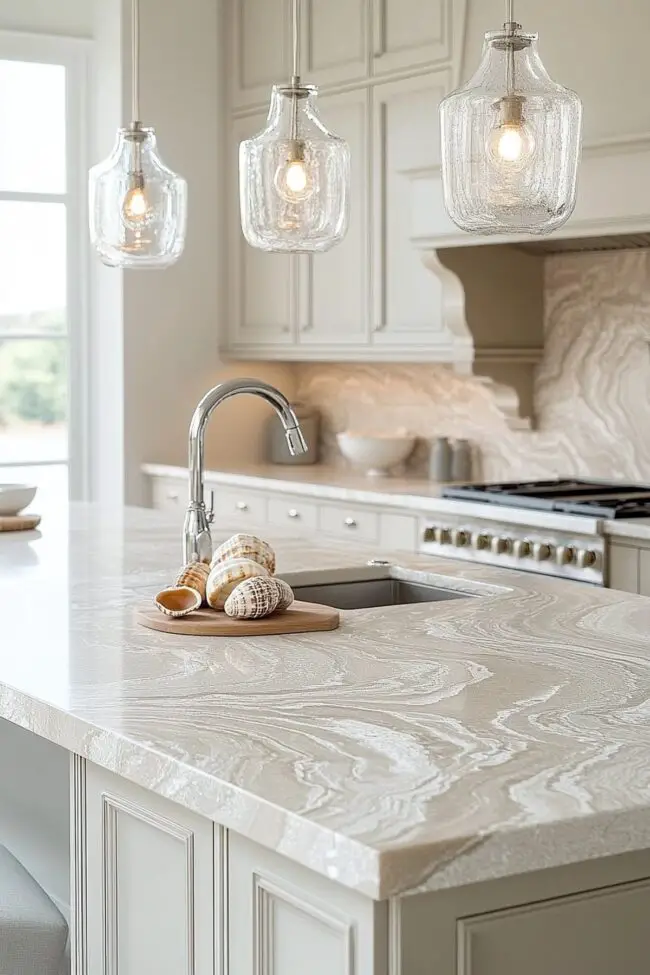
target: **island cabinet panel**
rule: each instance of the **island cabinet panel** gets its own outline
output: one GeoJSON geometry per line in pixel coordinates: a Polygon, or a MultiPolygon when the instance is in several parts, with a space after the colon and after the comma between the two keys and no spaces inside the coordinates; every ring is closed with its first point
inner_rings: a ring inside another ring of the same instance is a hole
{"type": "Polygon", "coordinates": [[[86,926],[88,975],[143,975],[149,971],[161,975],[215,975],[215,951],[219,951],[215,913],[215,879],[219,874],[219,832],[215,832],[213,823],[89,763],[86,774],[86,879],[87,921],[86,926]]]}
{"type": "Polygon", "coordinates": [[[644,596],[650,596],[650,549],[641,549],[639,552],[639,587],[638,592],[644,596]]]}
{"type": "MultiPolygon", "coordinates": [[[[639,593],[639,571],[640,567],[639,560],[639,549],[634,547],[620,544],[611,544],[609,554],[609,588],[632,593],[639,593]]],[[[650,595],[650,579],[648,579],[648,586],[650,595]]]]}
{"type": "Polygon", "coordinates": [[[386,906],[370,900],[235,834],[231,834],[229,845],[228,889],[229,954],[229,975],[371,975],[385,975],[386,906]]]}

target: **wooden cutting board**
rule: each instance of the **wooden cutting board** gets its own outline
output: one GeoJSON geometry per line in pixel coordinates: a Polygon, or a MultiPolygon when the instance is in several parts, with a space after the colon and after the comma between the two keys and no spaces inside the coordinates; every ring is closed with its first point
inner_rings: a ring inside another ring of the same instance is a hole
{"type": "Polygon", "coordinates": [[[15,516],[2,515],[0,518],[0,532],[7,531],[13,531],[30,530],[34,529],[40,524],[41,516],[37,515],[13,515],[15,516]]]}
{"type": "Polygon", "coordinates": [[[331,607],[299,601],[295,601],[288,609],[257,620],[242,620],[230,618],[224,613],[204,607],[184,617],[172,618],[162,614],[152,603],[137,607],[135,611],[135,621],[141,625],[155,630],[178,635],[209,636],[256,636],[333,630],[339,626],[340,618],[339,611],[331,607]]]}

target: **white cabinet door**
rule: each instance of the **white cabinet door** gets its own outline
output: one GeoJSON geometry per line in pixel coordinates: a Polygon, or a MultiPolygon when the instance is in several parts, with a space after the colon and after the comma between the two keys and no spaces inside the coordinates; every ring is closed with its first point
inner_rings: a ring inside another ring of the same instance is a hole
{"type": "Polygon", "coordinates": [[[379,975],[386,970],[383,965],[381,924],[385,917],[385,905],[375,903],[235,834],[230,834],[228,863],[230,975],[379,975]]]}
{"type": "Polygon", "coordinates": [[[381,0],[372,0],[373,26],[373,69],[375,74],[412,69],[428,64],[433,65],[451,61],[459,43],[465,15],[465,0],[381,0]]]}
{"type": "Polygon", "coordinates": [[[364,0],[306,0],[304,8],[306,15],[303,35],[305,56],[303,60],[302,72],[306,80],[317,85],[336,84],[352,82],[365,78],[368,74],[369,36],[369,3],[364,0]]]}
{"type": "Polygon", "coordinates": [[[241,229],[239,209],[238,148],[240,141],[253,135],[263,129],[266,115],[261,113],[234,120],[232,124],[233,159],[229,184],[230,206],[230,244],[228,258],[229,332],[227,340],[228,349],[236,351],[240,350],[245,354],[248,348],[261,349],[292,345],[295,340],[295,331],[297,280],[297,256],[293,255],[267,253],[252,247],[246,242],[241,229]]]}
{"type": "Polygon", "coordinates": [[[347,141],[351,155],[351,212],[349,229],[343,241],[328,252],[305,258],[302,266],[299,335],[300,346],[321,346],[332,355],[331,351],[352,345],[366,347],[368,340],[369,257],[368,198],[368,92],[364,89],[340,94],[325,95],[320,98],[323,120],[329,129],[347,141]]]}
{"type": "Polygon", "coordinates": [[[609,577],[608,584],[609,588],[634,593],[639,593],[639,549],[634,547],[611,543],[609,551],[609,577]]]}
{"type": "Polygon", "coordinates": [[[86,923],[88,975],[143,975],[150,972],[160,975],[214,975],[215,950],[222,950],[214,933],[220,929],[215,919],[215,877],[221,877],[221,862],[215,851],[213,823],[87,762],[86,769],[86,923]]]}
{"type": "Polygon", "coordinates": [[[289,80],[291,69],[290,16],[290,0],[229,0],[228,9],[229,16],[230,56],[228,76],[231,87],[230,94],[231,109],[268,103],[271,86],[289,80]]]}
{"type": "MultiPolygon", "coordinates": [[[[446,315],[447,300],[446,281],[450,274],[438,265],[435,253],[418,250],[412,240],[413,230],[412,182],[422,171],[437,166],[440,161],[440,140],[437,116],[439,103],[449,86],[450,76],[447,70],[378,85],[374,90],[373,320],[372,342],[376,353],[384,349],[384,356],[397,355],[408,346],[429,352],[431,359],[442,361],[457,358],[459,337],[453,334],[456,318],[446,315]]],[[[469,333],[464,341],[471,346],[469,333]]],[[[455,298],[451,306],[458,311],[455,298]]]]}

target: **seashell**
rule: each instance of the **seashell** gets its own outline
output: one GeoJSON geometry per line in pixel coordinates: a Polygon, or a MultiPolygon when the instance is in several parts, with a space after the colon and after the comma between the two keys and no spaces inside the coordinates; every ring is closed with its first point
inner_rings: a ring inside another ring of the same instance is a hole
{"type": "Polygon", "coordinates": [[[259,563],[251,559],[232,559],[216,563],[212,568],[208,577],[206,588],[206,597],[209,607],[218,610],[222,610],[227,599],[236,586],[247,579],[260,576],[270,578],[267,569],[259,563]]]}
{"type": "Polygon", "coordinates": [[[175,586],[186,586],[194,589],[200,594],[202,602],[205,602],[206,596],[206,584],[210,569],[209,565],[203,562],[194,561],[184,566],[179,573],[175,581],[175,586]]]}
{"type": "Polygon", "coordinates": [[[275,554],[270,545],[258,537],[248,534],[239,533],[234,535],[215,550],[212,559],[211,566],[229,559],[249,559],[255,561],[264,566],[271,575],[275,572],[276,562],[275,554]]]}
{"type": "Polygon", "coordinates": [[[178,585],[161,591],[154,598],[154,603],[161,612],[168,616],[175,618],[185,616],[199,609],[202,601],[200,594],[196,589],[183,585],[178,585]]]}
{"type": "Polygon", "coordinates": [[[295,598],[294,593],[290,585],[283,580],[277,578],[273,580],[278,588],[279,600],[275,611],[282,611],[287,609],[293,603],[295,598]]]}
{"type": "Polygon", "coordinates": [[[247,579],[236,586],[225,602],[225,611],[228,616],[239,619],[258,619],[269,615],[276,610],[280,597],[280,590],[274,578],[268,576],[247,579]]]}

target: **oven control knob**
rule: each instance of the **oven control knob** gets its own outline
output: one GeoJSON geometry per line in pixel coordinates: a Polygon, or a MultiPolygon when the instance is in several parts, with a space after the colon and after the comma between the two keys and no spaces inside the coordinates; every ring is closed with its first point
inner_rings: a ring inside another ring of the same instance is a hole
{"type": "Polygon", "coordinates": [[[545,543],[539,542],[535,542],[533,545],[533,558],[539,562],[548,560],[551,556],[552,552],[551,546],[545,543]]]}
{"type": "Polygon", "coordinates": [[[509,553],[511,551],[512,543],[509,538],[494,536],[491,541],[491,552],[496,555],[509,553]]]}
{"type": "Polygon", "coordinates": [[[530,556],[531,552],[531,543],[524,539],[516,539],[513,544],[513,550],[516,558],[526,558],[530,556]]]}
{"type": "Polygon", "coordinates": [[[456,547],[464,547],[469,541],[469,536],[466,531],[455,529],[451,529],[451,540],[452,544],[456,547]]]}
{"type": "Polygon", "coordinates": [[[559,566],[569,565],[573,563],[575,559],[575,549],[571,546],[559,545],[556,549],[556,561],[559,566]]]}
{"type": "Polygon", "coordinates": [[[480,532],[473,532],[471,538],[472,547],[478,550],[488,549],[490,545],[490,536],[480,532]]]}
{"type": "Polygon", "coordinates": [[[444,545],[449,543],[450,539],[450,533],[449,529],[443,528],[434,528],[434,534],[435,542],[440,545],[444,545]]]}
{"type": "Polygon", "coordinates": [[[587,550],[579,549],[577,555],[577,563],[579,568],[587,568],[592,567],[596,564],[598,557],[597,553],[591,550],[587,550]]]}

